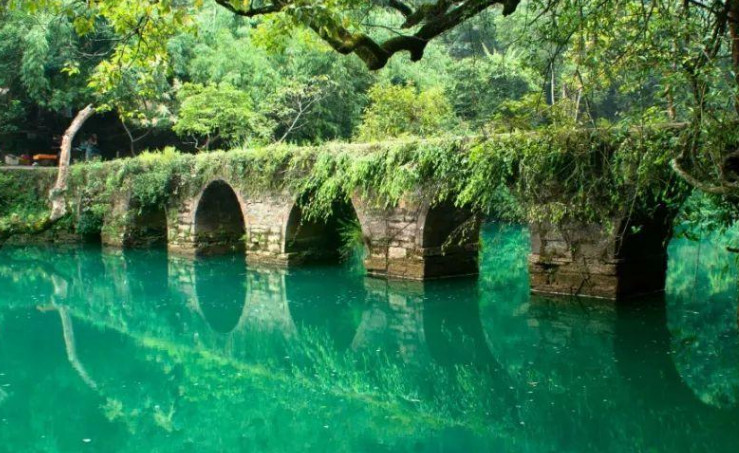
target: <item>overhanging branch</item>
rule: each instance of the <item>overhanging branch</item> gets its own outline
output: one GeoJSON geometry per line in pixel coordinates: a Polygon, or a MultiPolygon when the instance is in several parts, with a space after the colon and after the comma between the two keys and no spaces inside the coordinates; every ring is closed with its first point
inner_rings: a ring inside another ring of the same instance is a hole
{"type": "Polygon", "coordinates": [[[248,6],[244,8],[235,6],[230,0],[215,0],[217,4],[221,5],[233,13],[246,17],[252,17],[280,12],[287,4],[287,2],[283,2],[277,1],[270,4],[257,7],[252,7],[252,1],[248,2],[248,6]]]}
{"type": "MultiPolygon", "coordinates": [[[[313,30],[336,51],[342,54],[356,54],[370,69],[375,70],[384,67],[392,56],[399,52],[409,52],[412,61],[420,60],[429,41],[435,38],[494,5],[502,5],[504,16],[513,13],[521,0],[439,0],[435,3],[424,5],[415,11],[407,4],[399,0],[389,0],[385,5],[398,11],[407,19],[402,28],[420,27],[415,33],[391,38],[380,43],[362,32],[353,32],[341,24],[336,19],[322,11],[314,16],[300,20],[313,30]]],[[[269,3],[255,6],[253,2],[246,2],[239,6],[231,0],[214,0],[220,5],[238,15],[250,17],[286,11],[290,6],[295,6],[293,0],[275,0],[269,3]]]]}

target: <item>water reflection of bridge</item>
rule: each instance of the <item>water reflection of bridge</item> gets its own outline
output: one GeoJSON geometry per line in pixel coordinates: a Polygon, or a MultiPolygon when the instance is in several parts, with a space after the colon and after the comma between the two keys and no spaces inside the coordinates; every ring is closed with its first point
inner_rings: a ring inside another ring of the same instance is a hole
{"type": "Polygon", "coordinates": [[[430,362],[449,362],[454,357],[463,360],[473,357],[482,362],[481,356],[494,363],[486,347],[478,310],[474,284],[465,285],[469,290],[451,310],[440,311],[441,305],[427,299],[422,282],[394,282],[360,277],[336,279],[332,267],[290,272],[279,269],[248,269],[237,260],[214,258],[196,261],[176,258],[168,260],[170,290],[181,297],[190,314],[185,322],[200,346],[223,350],[228,356],[245,357],[253,353],[255,346],[267,340],[285,347],[301,342],[322,342],[341,353],[380,354],[387,355],[409,365],[421,366],[430,362]],[[449,343],[463,334],[467,340],[468,353],[449,343]],[[443,319],[444,314],[452,314],[454,319],[443,319]],[[242,281],[244,285],[235,285],[234,281],[242,281]],[[452,349],[460,354],[451,354],[452,349]]]}
{"type": "MultiPolygon", "coordinates": [[[[607,427],[610,418],[630,413],[635,420],[660,417],[670,433],[684,428],[685,419],[699,419],[709,424],[737,407],[718,409],[701,401],[673,361],[671,332],[667,325],[664,300],[655,300],[651,309],[596,304],[568,307],[522,293],[507,298],[474,282],[454,281],[423,283],[378,281],[345,275],[341,279],[331,278],[332,267],[295,272],[273,269],[252,270],[223,258],[201,261],[171,259],[164,254],[138,253],[63,255],[50,262],[39,262],[31,256],[21,256],[24,265],[6,261],[0,266],[0,278],[22,281],[33,278],[46,281],[57,305],[68,307],[71,322],[96,322],[136,338],[156,338],[197,351],[204,351],[230,360],[251,362],[284,357],[299,360],[292,354],[322,345],[347,355],[384,355],[411,369],[465,365],[499,376],[500,387],[514,388],[507,393],[512,405],[523,405],[521,419],[556,422],[561,415],[556,408],[570,403],[582,408],[582,415],[607,427]],[[535,414],[526,413],[526,402],[531,398],[545,399],[554,410],[535,414]],[[540,391],[547,384],[564,388],[567,392],[540,391]]],[[[23,306],[23,288],[12,296],[23,306]]],[[[25,302],[27,306],[38,305],[38,297],[25,302]]]]}

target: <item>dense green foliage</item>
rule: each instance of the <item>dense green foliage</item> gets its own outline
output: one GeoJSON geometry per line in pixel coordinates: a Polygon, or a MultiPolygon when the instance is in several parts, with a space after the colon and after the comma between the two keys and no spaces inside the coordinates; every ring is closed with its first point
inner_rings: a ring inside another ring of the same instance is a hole
{"type": "MultiPolygon", "coordinates": [[[[504,100],[515,100],[541,85],[541,77],[521,53],[507,52],[507,44],[501,41],[488,48],[490,40],[466,31],[455,32],[427,47],[424,60],[410,65],[407,57],[397,56],[383,72],[372,73],[358,59],[342,57],[311,32],[276,17],[243,19],[208,1],[179,11],[188,18],[156,12],[163,4],[141,9],[137,6],[99,3],[99,10],[83,11],[61,9],[54,1],[46,1],[0,16],[8,43],[19,42],[28,32],[21,26],[42,14],[59,27],[43,27],[43,43],[63,44],[71,39],[79,49],[58,55],[53,47],[37,60],[41,68],[13,63],[0,77],[0,87],[10,90],[0,96],[8,122],[3,121],[4,137],[13,137],[37,108],[67,116],[91,101],[99,110],[114,109],[131,134],[131,140],[151,130],[173,128],[187,140],[220,148],[239,147],[256,139],[261,142],[319,143],[328,140],[364,137],[379,126],[371,122],[381,114],[404,121],[411,113],[417,125],[385,127],[375,135],[385,139],[408,134],[436,135],[450,131],[457,133],[489,123],[504,100]],[[109,15],[123,22],[138,14],[150,21],[146,26],[158,26],[156,34],[146,38],[160,40],[154,47],[139,46],[144,30],[127,30],[109,15]],[[389,99],[381,95],[403,87],[409,90],[390,105],[378,105],[389,99]],[[199,107],[220,104],[225,113],[216,116],[199,107]],[[235,131],[234,120],[238,118],[258,125],[235,131]],[[47,104],[50,92],[61,100],[47,104]],[[414,86],[418,96],[410,96],[410,86],[414,86]],[[32,85],[21,80],[37,80],[32,85]],[[69,80],[68,86],[55,86],[69,80]]],[[[34,50],[7,45],[0,47],[0,60],[13,62],[34,50]]],[[[493,10],[480,17],[479,22],[491,32],[501,15],[493,10]]],[[[23,142],[9,142],[5,151],[23,152],[23,142]]],[[[380,13],[376,20],[390,24],[391,18],[380,13]]],[[[128,151],[124,140],[115,151],[128,151]]]]}
{"type": "Polygon", "coordinates": [[[185,84],[178,93],[178,97],[182,100],[178,120],[173,129],[179,134],[193,136],[196,141],[198,137],[206,137],[205,143],[198,147],[207,149],[211,141],[221,138],[225,144],[240,145],[248,142],[249,138],[258,137],[265,134],[260,131],[264,126],[265,119],[259,117],[253,110],[252,102],[247,93],[238,90],[228,83],[204,86],[197,84],[185,84]]]}
{"type": "Polygon", "coordinates": [[[411,85],[406,86],[392,85],[375,85],[369,90],[368,95],[370,103],[364,113],[357,137],[359,141],[381,140],[390,137],[399,137],[409,135],[424,137],[432,136],[442,132],[455,130],[457,125],[450,103],[441,90],[437,89],[430,89],[419,92],[411,85]]]}
{"type": "MultiPolygon", "coordinates": [[[[0,16],[2,28],[0,91],[3,119],[0,134],[14,134],[38,110],[65,116],[91,101],[101,110],[114,109],[126,129],[133,153],[136,137],[156,128],[173,131],[200,149],[239,149],[274,143],[317,145],[334,140],[372,141],[513,132],[514,136],[492,140],[502,145],[472,145],[477,139],[426,141],[411,153],[396,143],[385,152],[366,155],[347,145],[336,155],[273,148],[230,156],[238,163],[244,154],[267,166],[252,179],[274,182],[272,171],[296,168],[292,190],[317,194],[311,205],[322,206],[360,186],[377,188],[384,203],[431,179],[425,172],[433,172],[440,185],[432,190],[507,218],[604,219],[643,203],[646,210],[658,209],[665,199],[670,208],[682,188],[669,166],[684,180],[707,191],[728,196],[722,203],[730,207],[738,172],[729,161],[738,146],[735,105],[737,63],[731,59],[737,26],[716,11],[733,11],[736,1],[713,1],[714,10],[690,3],[648,2],[522,1],[513,15],[504,17],[497,8],[482,8],[423,45],[423,59],[411,49],[384,60],[382,71],[370,72],[371,57],[359,50],[364,44],[341,50],[334,44],[361,33],[383,43],[396,34],[411,36],[432,19],[427,5],[409,2],[424,12],[413,25],[402,21],[395,6],[373,3],[363,8],[352,2],[282,2],[272,15],[242,13],[253,4],[189,1],[144,2],[99,0],[85,5],[57,0],[17,2],[0,16]],[[692,125],[663,145],[624,131],[680,121],[692,125]],[[372,169],[363,174],[359,164],[345,162],[363,162],[372,169]],[[350,34],[334,35],[336,24],[350,34]],[[534,139],[520,131],[534,131],[534,139]]],[[[206,166],[221,166],[221,153],[193,159],[161,157],[165,162],[209,162],[206,166]]]]}
{"type": "Polygon", "coordinates": [[[19,230],[27,230],[29,226],[37,224],[48,216],[48,192],[53,182],[54,173],[50,172],[14,172],[0,171],[0,239],[19,230]]]}

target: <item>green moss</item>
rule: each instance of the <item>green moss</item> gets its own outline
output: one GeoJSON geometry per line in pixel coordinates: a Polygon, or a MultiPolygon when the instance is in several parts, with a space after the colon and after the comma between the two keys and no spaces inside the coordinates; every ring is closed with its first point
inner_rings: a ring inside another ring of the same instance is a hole
{"type": "MultiPolygon", "coordinates": [[[[604,222],[636,212],[646,217],[659,208],[677,209],[687,195],[687,188],[670,169],[669,160],[674,157],[681,131],[674,128],[649,129],[571,130],[549,129],[535,133],[518,133],[472,138],[413,139],[365,145],[337,144],[306,148],[283,145],[253,150],[219,151],[186,156],[170,149],[160,153],[145,153],[136,158],[73,166],[71,174],[69,193],[77,225],[84,223],[87,229],[96,228],[111,207],[113,197],[130,194],[140,207],[174,205],[181,199],[196,195],[210,179],[224,179],[247,196],[272,191],[286,191],[304,202],[304,211],[310,217],[326,217],[334,202],[358,194],[380,205],[392,205],[405,196],[419,196],[436,201],[451,199],[459,205],[466,205],[483,214],[517,221],[583,221],[604,222]]],[[[27,205],[38,211],[45,201],[39,193],[24,195],[21,172],[6,172],[0,182],[0,205],[12,213],[27,205]]],[[[31,175],[48,178],[47,173],[25,172],[31,175]]]]}

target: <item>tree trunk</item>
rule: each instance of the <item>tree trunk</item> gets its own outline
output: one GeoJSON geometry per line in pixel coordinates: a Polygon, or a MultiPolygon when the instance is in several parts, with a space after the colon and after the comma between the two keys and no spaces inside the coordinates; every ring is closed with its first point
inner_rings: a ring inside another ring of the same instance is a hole
{"type": "Polygon", "coordinates": [[[65,197],[68,185],[69,168],[71,153],[72,143],[75,136],[84,123],[95,111],[91,104],[77,114],[70,126],[65,132],[62,139],[61,150],[59,161],[59,168],[56,182],[49,194],[49,198],[51,205],[51,210],[49,216],[40,221],[31,223],[28,222],[0,230],[0,247],[2,247],[9,239],[15,235],[30,234],[40,234],[50,229],[59,219],[63,218],[67,211],[67,205],[65,197]]]}
{"type": "Polygon", "coordinates": [[[552,106],[556,103],[555,84],[554,62],[552,61],[550,65],[551,78],[550,79],[550,105],[553,105],[552,106]]]}
{"type": "Polygon", "coordinates": [[[667,105],[667,113],[669,120],[673,122],[676,121],[677,115],[675,106],[674,97],[672,93],[672,86],[668,84],[665,90],[665,94],[667,105]]]}
{"type": "MultiPolygon", "coordinates": [[[[153,128],[149,128],[146,132],[142,134],[137,137],[134,137],[132,130],[128,127],[125,121],[121,115],[120,120],[123,128],[129,139],[129,150],[132,158],[136,156],[136,143],[146,137],[152,132],[153,128]]],[[[116,150],[116,158],[120,157],[120,153],[116,150]]]]}
{"type": "Polygon", "coordinates": [[[727,0],[726,7],[728,11],[728,25],[731,42],[732,67],[734,74],[735,84],[734,88],[735,92],[734,101],[735,110],[739,115],[739,0],[727,0]]]}
{"type": "Polygon", "coordinates": [[[66,214],[67,206],[65,195],[68,185],[70,160],[71,156],[72,144],[75,136],[87,119],[93,115],[95,111],[92,105],[88,105],[84,109],[80,110],[62,137],[61,149],[59,161],[58,176],[54,188],[50,191],[51,210],[49,221],[53,223],[60,219],[66,214]]]}

